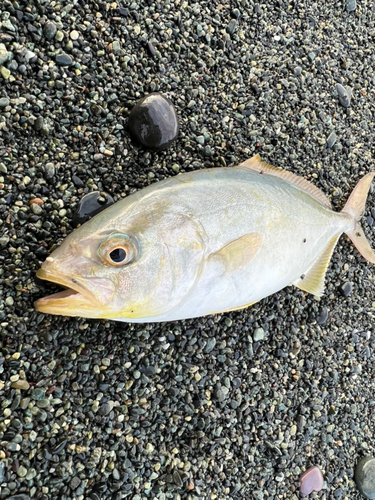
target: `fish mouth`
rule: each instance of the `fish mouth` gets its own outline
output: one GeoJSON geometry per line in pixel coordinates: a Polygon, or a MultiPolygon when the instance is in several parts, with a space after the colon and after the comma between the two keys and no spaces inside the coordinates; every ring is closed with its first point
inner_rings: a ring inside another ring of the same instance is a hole
{"type": "Polygon", "coordinates": [[[62,276],[56,276],[52,273],[42,268],[37,271],[36,276],[40,279],[44,280],[64,286],[66,289],[60,292],[55,293],[37,300],[33,305],[39,312],[49,314],[80,317],[98,317],[102,306],[92,293],[80,284],[77,280],[70,278],[66,278],[62,276]]]}

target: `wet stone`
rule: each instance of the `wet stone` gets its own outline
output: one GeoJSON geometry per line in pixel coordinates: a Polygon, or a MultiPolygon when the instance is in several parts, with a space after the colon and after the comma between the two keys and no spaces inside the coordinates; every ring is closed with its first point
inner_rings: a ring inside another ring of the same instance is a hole
{"type": "Polygon", "coordinates": [[[56,63],[60,66],[65,66],[67,67],[72,65],[73,63],[73,61],[71,57],[67,54],[63,53],[56,56],[56,63]]]}
{"type": "Polygon", "coordinates": [[[358,463],[355,470],[355,481],[358,489],[365,498],[370,499],[375,499],[375,458],[371,456],[368,456],[361,459],[358,463]]]}
{"type": "Polygon", "coordinates": [[[348,12],[352,12],[352,11],[356,10],[356,5],[357,7],[356,0],[346,0],[346,9],[348,12]]]}
{"type": "Polygon", "coordinates": [[[8,98],[0,98],[0,108],[3,108],[9,105],[10,101],[8,98]]]}
{"type": "Polygon", "coordinates": [[[108,194],[104,194],[98,191],[97,191],[86,194],[80,201],[73,216],[72,224],[76,227],[78,224],[82,224],[108,207],[114,203],[113,198],[108,194]]]}
{"type": "Polygon", "coordinates": [[[366,220],[367,223],[371,228],[374,224],[374,218],[372,216],[368,216],[366,220]]]}
{"type": "Polygon", "coordinates": [[[340,104],[344,107],[346,108],[350,106],[351,93],[340,84],[337,84],[336,87],[340,104]]]}
{"type": "Polygon", "coordinates": [[[313,491],[319,492],[323,487],[323,476],[320,470],[317,466],[313,466],[303,473],[300,478],[300,488],[301,494],[305,495],[309,495],[313,491]]]}
{"type": "Polygon", "coordinates": [[[128,126],[133,137],[139,142],[146,147],[153,150],[162,150],[168,148],[177,138],[179,131],[179,124],[177,114],[171,101],[163,95],[156,93],[152,93],[140,100],[134,107],[129,115],[128,126]]]}

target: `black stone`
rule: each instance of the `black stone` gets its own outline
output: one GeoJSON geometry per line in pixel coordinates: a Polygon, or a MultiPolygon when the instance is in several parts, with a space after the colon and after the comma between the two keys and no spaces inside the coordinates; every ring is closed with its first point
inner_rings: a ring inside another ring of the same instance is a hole
{"type": "Polygon", "coordinates": [[[174,142],[178,135],[179,131],[179,124],[177,114],[171,101],[163,95],[156,93],[152,93],[141,99],[134,107],[129,115],[128,126],[131,133],[136,140],[148,148],[154,150],[162,150],[167,148],[174,142]]]}
{"type": "Polygon", "coordinates": [[[77,208],[73,216],[72,224],[75,228],[78,224],[82,224],[108,207],[114,203],[113,199],[110,195],[106,194],[106,201],[100,192],[96,191],[87,194],[81,199],[77,208]]]}

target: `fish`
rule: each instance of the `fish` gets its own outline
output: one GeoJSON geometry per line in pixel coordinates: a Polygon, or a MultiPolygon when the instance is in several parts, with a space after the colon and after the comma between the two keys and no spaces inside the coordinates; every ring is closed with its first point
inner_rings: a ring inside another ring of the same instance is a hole
{"type": "Polygon", "coordinates": [[[374,265],[375,255],[359,223],[364,210],[369,189],[375,173],[371,171],[359,181],[341,212],[335,212],[324,193],[302,177],[267,164],[257,155],[236,166],[204,169],[180,174],[148,186],[109,207],[68,235],[59,247],[50,254],[37,272],[37,277],[64,286],[65,290],[37,300],[34,307],[42,313],[78,317],[108,319],[132,323],[175,321],[245,308],[290,285],[317,296],[323,295],[325,275],[337,241],[344,232],[364,258],[374,265]]]}

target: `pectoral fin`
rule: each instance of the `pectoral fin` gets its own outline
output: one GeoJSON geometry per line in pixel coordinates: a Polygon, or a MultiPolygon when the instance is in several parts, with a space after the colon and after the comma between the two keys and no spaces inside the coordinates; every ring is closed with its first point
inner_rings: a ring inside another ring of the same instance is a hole
{"type": "Polygon", "coordinates": [[[255,256],[261,247],[263,240],[263,236],[259,233],[249,233],[231,242],[216,252],[210,255],[209,259],[219,260],[225,263],[226,271],[234,271],[246,266],[255,256]]]}
{"type": "Polygon", "coordinates": [[[332,256],[333,251],[340,236],[340,234],[331,239],[323,251],[310,268],[300,279],[292,284],[302,290],[317,296],[322,296],[324,289],[324,282],[327,269],[332,256]]]}

